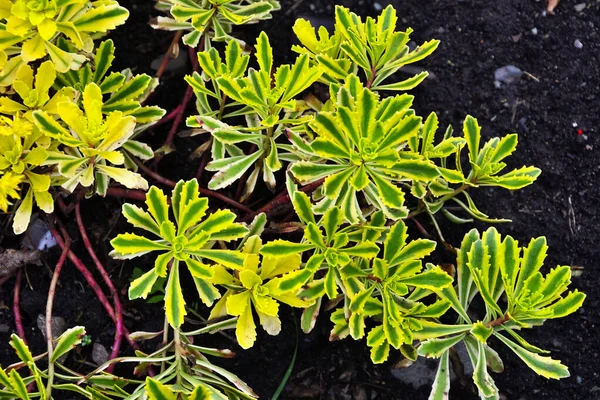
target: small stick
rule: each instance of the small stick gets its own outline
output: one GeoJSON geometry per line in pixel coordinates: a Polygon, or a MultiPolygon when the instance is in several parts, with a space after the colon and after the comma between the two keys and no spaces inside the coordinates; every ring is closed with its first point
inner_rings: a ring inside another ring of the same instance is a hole
{"type": "Polygon", "coordinates": [[[23,341],[27,344],[24,327],[23,328],[22,318],[20,310],[20,289],[22,281],[22,269],[19,269],[17,272],[15,284],[14,288],[13,301],[13,311],[15,322],[16,329],[19,336],[23,341]]]}
{"type": "MultiPolygon", "coordinates": [[[[61,255],[55,267],[49,289],[47,298],[45,319],[48,360],[52,358],[54,348],[53,347],[52,313],[54,299],[56,291],[56,287],[63,267],[70,249],[71,241],[67,239],[64,247],[63,247],[61,255]]],[[[46,389],[48,398],[52,398],[51,395],[54,376],[54,364],[49,361],[48,364],[48,379],[46,389]]]]}
{"type": "MultiPolygon", "coordinates": [[[[75,211],[78,228],[86,248],[96,267],[108,288],[113,299],[116,321],[116,326],[115,337],[110,356],[110,360],[118,357],[123,335],[123,314],[121,302],[119,298],[118,292],[108,274],[94,251],[88,236],[81,216],[80,203],[76,204],[75,211]]],[[[108,374],[113,372],[115,364],[111,364],[107,369],[108,374]]]]}
{"type": "MultiPolygon", "coordinates": [[[[254,210],[251,209],[240,203],[221,194],[208,189],[206,189],[199,187],[198,192],[204,196],[211,197],[218,199],[239,209],[240,210],[250,214],[255,214],[254,210]]],[[[133,160],[143,172],[157,181],[169,187],[174,188],[177,184],[173,181],[163,177],[159,174],[153,171],[148,167],[138,160],[133,160]]]]}

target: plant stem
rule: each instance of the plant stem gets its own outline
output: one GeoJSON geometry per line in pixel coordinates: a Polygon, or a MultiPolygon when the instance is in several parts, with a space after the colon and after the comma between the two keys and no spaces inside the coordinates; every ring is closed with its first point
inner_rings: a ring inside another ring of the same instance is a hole
{"type": "MultiPolygon", "coordinates": [[[[248,215],[244,219],[245,221],[249,221],[253,219],[257,214],[263,213],[267,214],[275,208],[281,206],[290,202],[291,200],[286,189],[277,196],[271,201],[259,209],[259,210],[248,215]]],[[[309,193],[317,189],[324,182],[324,178],[319,180],[311,183],[299,189],[301,192],[309,193]]]]}
{"type": "MultiPolygon", "coordinates": [[[[80,259],[70,250],[68,252],[68,257],[84,277],[109,315],[112,320],[116,323],[116,319],[113,308],[90,272],[80,259]]],[[[61,249],[64,249],[65,243],[61,234],[57,231],[55,227],[51,225],[51,232],[61,249]]],[[[135,350],[139,350],[139,345],[128,337],[130,333],[125,326],[122,331],[128,342],[135,350]]],[[[66,234],[65,237],[69,237],[66,234]]]]}
{"type": "Polygon", "coordinates": [[[23,328],[22,318],[20,310],[20,289],[22,281],[22,269],[19,269],[17,272],[14,289],[13,300],[13,311],[16,329],[19,336],[23,341],[27,344],[24,327],[23,328]]]}
{"type": "Polygon", "coordinates": [[[487,323],[487,327],[493,327],[501,325],[508,321],[509,321],[510,318],[508,313],[494,320],[487,323]]]}
{"type": "Polygon", "coordinates": [[[183,365],[182,362],[182,352],[181,343],[180,330],[179,328],[175,328],[173,329],[176,361],[178,373],[177,374],[177,383],[181,385],[182,381],[182,379],[180,371],[183,365]]]}
{"type": "MultiPolygon", "coordinates": [[[[254,210],[253,210],[242,204],[219,193],[206,189],[199,187],[198,190],[201,195],[218,199],[226,203],[235,207],[240,210],[250,214],[254,214],[254,210]]],[[[143,172],[157,181],[169,187],[174,188],[177,184],[173,181],[163,177],[159,174],[153,171],[148,167],[138,160],[134,159],[134,161],[143,172]]]]}
{"type": "Polygon", "coordinates": [[[179,30],[181,31],[177,31],[161,63],[158,70],[157,69],[156,77],[160,79],[164,73],[168,64],[172,59],[171,55],[173,54],[175,46],[177,46],[179,41],[183,34],[183,31],[179,30]]]}
{"type": "Polygon", "coordinates": [[[107,195],[112,197],[121,198],[125,198],[130,200],[139,201],[145,201],[146,195],[144,191],[139,190],[129,189],[118,187],[109,187],[107,191],[107,195]]]}
{"type": "MultiPolygon", "coordinates": [[[[167,346],[169,331],[169,324],[167,318],[165,314],[163,329],[163,341],[161,345],[163,347],[167,346]]],[[[161,361],[161,367],[160,372],[163,373],[165,369],[166,365],[165,361],[161,361]]],[[[167,356],[166,355],[166,349],[163,353],[163,357],[167,356]]]]}
{"type": "Polygon", "coordinates": [[[69,251],[71,243],[69,239],[67,239],[64,247],[63,247],[61,255],[55,267],[49,289],[48,294],[45,317],[46,334],[48,361],[48,379],[46,388],[47,398],[51,399],[52,388],[54,379],[54,363],[50,361],[53,355],[53,341],[52,318],[53,304],[57,285],[61,272],[66,260],[69,251]]]}
{"type": "MultiPolygon", "coordinates": [[[[75,211],[78,228],[86,248],[96,267],[103,279],[113,299],[116,322],[116,326],[115,337],[110,356],[110,360],[118,357],[119,352],[123,335],[123,315],[121,302],[119,298],[118,292],[108,274],[94,251],[88,236],[81,216],[80,203],[78,202],[75,207],[75,211]]],[[[107,368],[107,372],[111,374],[114,369],[114,363],[107,368]]]]}

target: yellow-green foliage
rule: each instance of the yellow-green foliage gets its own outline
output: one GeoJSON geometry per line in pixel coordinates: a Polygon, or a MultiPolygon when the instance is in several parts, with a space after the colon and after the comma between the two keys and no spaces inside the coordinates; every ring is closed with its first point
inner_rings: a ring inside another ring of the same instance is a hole
{"type": "Polygon", "coordinates": [[[129,188],[147,189],[147,182],[136,171],[131,155],[144,159],[152,158],[153,154],[151,147],[132,139],[136,134],[162,117],[164,109],[140,105],[157,84],[149,75],[133,75],[129,71],[108,74],[114,58],[114,43],[109,40],[101,43],[93,55],[94,39],[121,24],[128,18],[128,12],[115,1],[59,0],[0,0],[0,75],[0,210],[7,212],[12,203],[19,199],[14,215],[13,230],[18,234],[24,232],[29,224],[34,203],[47,214],[55,210],[51,187],[60,186],[70,192],[82,185],[90,193],[106,194],[110,178],[129,188]]]}
{"type": "Polygon", "coordinates": [[[118,2],[110,0],[100,1],[78,0],[0,0],[0,22],[3,28],[0,32],[0,51],[4,51],[0,59],[10,57],[5,63],[12,67],[2,73],[3,87],[11,82],[10,76],[14,69],[23,63],[29,63],[49,56],[59,71],[65,72],[71,69],[78,69],[86,60],[86,56],[80,52],[93,52],[95,38],[124,23],[130,13],[124,8],[119,6],[118,2]]]}

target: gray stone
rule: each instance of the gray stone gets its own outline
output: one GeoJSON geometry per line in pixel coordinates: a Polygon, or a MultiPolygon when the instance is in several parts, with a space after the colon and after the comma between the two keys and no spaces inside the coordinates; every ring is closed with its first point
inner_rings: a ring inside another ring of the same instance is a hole
{"type": "Polygon", "coordinates": [[[586,9],[587,5],[587,3],[580,3],[574,6],[575,11],[580,12],[581,12],[586,9]]]}
{"type": "Polygon", "coordinates": [[[506,65],[506,66],[496,69],[494,73],[494,78],[496,82],[507,84],[511,84],[519,80],[523,73],[521,69],[513,65],[506,65]]]}
{"type": "Polygon", "coordinates": [[[107,362],[109,358],[109,354],[105,347],[101,344],[99,342],[95,342],[93,345],[92,354],[92,358],[95,363],[99,366],[107,362]]]}
{"type": "Polygon", "coordinates": [[[574,47],[578,49],[582,49],[583,47],[583,43],[578,39],[577,38],[574,42],[574,47]]]}

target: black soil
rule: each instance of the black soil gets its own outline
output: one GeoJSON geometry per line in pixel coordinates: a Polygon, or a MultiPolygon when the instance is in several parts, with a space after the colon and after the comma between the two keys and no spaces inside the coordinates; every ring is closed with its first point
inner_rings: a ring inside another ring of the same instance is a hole
{"type": "MultiPolygon", "coordinates": [[[[531,237],[547,236],[550,250],[546,265],[574,265],[582,268],[582,274],[574,279],[573,286],[589,295],[582,310],[567,318],[551,322],[525,335],[528,340],[548,350],[570,368],[571,378],[550,382],[527,369],[514,355],[501,350],[506,372],[493,376],[506,399],[599,399],[600,385],[597,369],[600,315],[597,262],[600,258],[600,215],[597,210],[600,193],[597,183],[600,164],[600,110],[598,92],[600,81],[600,3],[591,0],[581,13],[574,8],[580,1],[562,0],[554,16],[543,14],[544,2],[529,0],[480,1],[453,0],[394,0],[402,28],[413,27],[416,44],[435,37],[442,42],[435,54],[419,65],[433,73],[415,92],[417,113],[424,116],[435,110],[442,125],[452,124],[457,130],[468,113],[478,118],[486,138],[517,132],[521,143],[509,166],[536,165],[544,172],[534,185],[518,192],[490,189],[475,190],[474,197],[480,208],[492,216],[510,218],[515,222],[498,226],[501,234],[510,234],[525,245],[531,237]],[[494,70],[512,64],[527,72],[518,82],[496,88],[494,84],[494,70]],[[583,46],[574,46],[577,39],[583,46]]],[[[427,388],[416,389],[392,377],[391,368],[403,358],[395,352],[383,366],[372,366],[365,343],[347,340],[330,343],[328,313],[324,313],[312,334],[298,336],[298,355],[292,375],[282,398],[365,399],[426,399],[427,388]]],[[[163,327],[160,305],[124,301],[134,265],[148,268],[148,260],[124,264],[109,260],[109,240],[126,227],[119,215],[120,199],[84,201],[83,213],[91,239],[123,296],[127,326],[132,330],[159,330],[163,327]]],[[[254,349],[243,351],[227,338],[208,338],[209,343],[234,349],[239,354],[235,359],[215,362],[233,370],[263,398],[270,398],[279,384],[293,355],[297,331],[290,309],[282,309],[283,332],[274,338],[261,333],[254,349]]],[[[155,13],[150,0],[121,0],[131,12],[130,22],[112,35],[117,47],[117,68],[131,67],[136,73],[154,73],[149,64],[166,51],[173,35],[152,30],[146,23],[155,13]]],[[[109,348],[114,334],[114,326],[81,275],[68,263],[62,274],[54,308],[55,315],[65,318],[68,326],[83,325],[93,340],[109,348]]],[[[279,62],[289,62],[294,55],[288,50],[293,43],[292,24],[298,16],[331,26],[335,1],[282,0],[283,7],[274,20],[241,29],[237,34],[251,44],[261,29],[269,34],[279,62]]],[[[50,277],[48,267],[28,267],[29,283],[22,284],[21,307],[27,339],[35,354],[45,351],[45,342],[35,323],[38,315],[43,314],[50,277]]],[[[173,179],[194,177],[199,161],[186,158],[203,139],[177,138],[178,153],[165,156],[158,172],[173,179]]],[[[7,343],[15,328],[12,310],[14,277],[0,287],[0,363],[4,366],[16,361],[7,343]]],[[[150,102],[172,110],[181,100],[186,89],[181,74],[168,72],[150,102]]],[[[361,15],[376,15],[380,5],[369,0],[338,0],[361,15]]],[[[61,216],[75,242],[74,249],[91,268],[92,264],[79,240],[73,215],[61,216]]],[[[473,226],[483,229],[485,224],[444,225],[448,241],[458,246],[462,235],[473,226]]],[[[92,354],[90,345],[71,358],[71,366],[86,370],[92,354]]],[[[455,399],[477,398],[472,387],[455,383],[451,395],[455,399]]],[[[146,134],[146,140],[159,146],[168,128],[160,127],[146,134]]],[[[3,247],[17,247],[19,242],[6,232],[3,247]]],[[[45,259],[51,269],[59,255],[55,248],[45,259]]]]}

